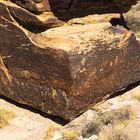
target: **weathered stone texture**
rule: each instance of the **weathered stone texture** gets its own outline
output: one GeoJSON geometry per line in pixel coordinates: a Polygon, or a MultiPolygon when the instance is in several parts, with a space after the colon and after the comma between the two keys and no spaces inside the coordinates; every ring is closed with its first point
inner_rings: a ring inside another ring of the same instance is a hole
{"type": "Polygon", "coordinates": [[[109,21],[113,18],[119,18],[120,14],[98,15],[94,15],[79,19],[73,19],[63,26],[55,28],[49,29],[44,32],[36,34],[22,27],[19,23],[22,22],[29,24],[39,21],[43,27],[46,21],[38,18],[34,19],[36,15],[12,3],[10,5],[6,2],[0,2],[0,78],[0,95],[3,95],[21,103],[26,104],[50,114],[59,116],[67,120],[71,120],[83,112],[92,105],[97,103],[105,99],[111,94],[129,85],[130,84],[140,80],[140,42],[137,41],[135,35],[131,32],[120,26],[115,27],[111,25],[109,21]],[[27,15],[30,15],[32,20],[26,20],[27,15]],[[19,14],[19,10],[22,10],[21,14],[19,14]]]}
{"type": "Polygon", "coordinates": [[[137,4],[133,6],[132,7],[128,12],[123,14],[124,17],[128,27],[134,32],[137,36],[138,37],[140,38],[140,1],[138,0],[137,4]]]}
{"type": "Polygon", "coordinates": [[[48,0],[10,0],[13,2],[26,9],[32,12],[37,13],[48,11],[51,11],[50,5],[48,0]]]}
{"type": "Polygon", "coordinates": [[[60,0],[50,0],[50,4],[52,9],[56,15],[60,17],[62,19],[68,19],[73,17],[89,15],[94,14],[114,13],[123,13],[127,11],[131,8],[132,5],[136,4],[136,1],[138,0],[61,0],[61,3],[60,0]]]}
{"type": "Polygon", "coordinates": [[[11,16],[13,20],[14,20],[20,23],[20,25],[27,27],[33,28],[37,29],[35,28],[49,28],[59,26],[63,24],[63,22],[59,20],[58,19],[58,18],[54,16],[52,12],[48,11],[38,14],[31,13],[31,12],[27,10],[22,8],[15,4],[9,1],[3,1],[1,2],[0,3],[0,15],[7,18],[7,16],[11,16]]]}

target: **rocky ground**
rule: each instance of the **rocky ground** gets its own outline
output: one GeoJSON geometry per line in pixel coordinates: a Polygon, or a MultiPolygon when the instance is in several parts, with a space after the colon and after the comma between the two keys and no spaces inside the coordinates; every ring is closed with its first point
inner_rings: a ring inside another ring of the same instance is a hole
{"type": "Polygon", "coordinates": [[[59,125],[49,118],[41,116],[39,113],[33,113],[33,112],[19,106],[17,106],[8,102],[3,99],[0,99],[0,108],[2,108],[8,110],[9,110],[15,113],[15,118],[10,121],[8,126],[7,126],[2,129],[0,129],[0,140],[41,140],[44,134],[48,127],[55,125],[59,125]]]}

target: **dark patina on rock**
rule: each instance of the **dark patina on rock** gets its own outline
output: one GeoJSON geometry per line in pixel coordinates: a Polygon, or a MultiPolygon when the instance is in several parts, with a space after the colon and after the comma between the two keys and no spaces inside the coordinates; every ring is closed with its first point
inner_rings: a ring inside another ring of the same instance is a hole
{"type": "Polygon", "coordinates": [[[36,34],[28,31],[18,24],[9,10],[6,9],[7,5],[0,2],[0,63],[0,94],[23,104],[26,104],[47,113],[59,116],[67,120],[72,120],[91,106],[105,99],[110,95],[124,88],[130,84],[140,80],[140,44],[136,39],[135,35],[121,26],[113,27],[109,22],[111,18],[116,17],[116,14],[112,15],[94,15],[81,19],[77,19],[67,23],[65,26],[49,29],[44,32],[36,34]]]}
{"type": "Polygon", "coordinates": [[[96,14],[114,13],[122,13],[126,12],[130,9],[132,5],[136,4],[137,0],[60,0],[50,0],[50,6],[52,10],[55,14],[56,15],[61,19],[68,19],[74,17],[79,17],[87,15],[96,14]]]}
{"type": "Polygon", "coordinates": [[[50,5],[48,0],[10,0],[13,2],[26,9],[30,11],[35,13],[39,13],[47,11],[51,11],[50,5]]]}

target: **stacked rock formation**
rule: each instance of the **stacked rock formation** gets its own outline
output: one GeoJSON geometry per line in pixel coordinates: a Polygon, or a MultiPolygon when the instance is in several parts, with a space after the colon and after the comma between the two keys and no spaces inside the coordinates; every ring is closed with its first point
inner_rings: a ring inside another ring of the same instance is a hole
{"type": "Polygon", "coordinates": [[[71,120],[86,110],[91,106],[105,99],[110,95],[124,88],[130,84],[140,80],[140,42],[133,33],[122,26],[113,26],[111,23],[115,21],[120,21],[124,20],[120,13],[112,13],[115,12],[126,12],[137,1],[132,0],[118,1],[118,3],[113,1],[112,2],[100,0],[99,2],[91,1],[85,1],[81,0],[77,1],[73,1],[63,0],[64,1],[54,0],[50,1],[44,0],[13,0],[9,1],[1,0],[0,3],[0,82],[0,94],[23,104],[26,104],[47,113],[59,116],[67,120],[71,120]],[[87,14],[92,13],[88,16],[80,17],[87,14]],[[97,13],[105,13],[100,15],[94,14],[97,13]],[[85,9],[84,13],[82,12],[83,8],[85,9]],[[77,18],[71,19],[76,16],[77,14],[77,18]]]}

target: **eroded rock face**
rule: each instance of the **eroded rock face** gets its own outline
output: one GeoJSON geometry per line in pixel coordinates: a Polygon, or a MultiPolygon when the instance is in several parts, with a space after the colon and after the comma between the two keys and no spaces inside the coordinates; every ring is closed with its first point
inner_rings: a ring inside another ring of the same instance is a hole
{"type": "Polygon", "coordinates": [[[32,12],[37,13],[48,11],[51,11],[50,5],[48,0],[10,0],[13,2],[28,10],[32,12]]]}
{"type": "Polygon", "coordinates": [[[53,11],[56,16],[60,18],[59,19],[63,20],[67,20],[72,18],[75,17],[79,16],[79,17],[91,14],[95,14],[112,13],[122,13],[126,12],[130,9],[132,5],[136,4],[137,0],[114,0],[97,0],[99,1],[93,0],[60,0],[62,1],[58,0],[10,0],[13,2],[24,8],[33,13],[39,14],[40,13],[53,11]]]}
{"type": "Polygon", "coordinates": [[[50,18],[46,18],[47,16],[42,17],[42,14],[38,15],[31,13],[28,9],[24,9],[13,3],[2,1],[0,4],[0,75],[0,95],[5,96],[21,103],[26,104],[50,114],[59,116],[67,120],[71,120],[83,112],[92,105],[101,101],[111,94],[129,85],[130,84],[140,80],[140,43],[136,40],[136,36],[121,26],[113,27],[109,21],[113,18],[120,18],[120,14],[115,14],[93,15],[82,18],[72,19],[63,26],[46,30],[46,31],[39,33],[33,33],[24,28],[25,25],[40,27],[44,26],[48,28],[54,27],[54,23],[57,26],[59,21],[56,17],[56,22],[49,23],[50,18]]]}
{"type": "Polygon", "coordinates": [[[45,11],[45,12],[38,14],[31,13],[31,12],[13,3],[9,1],[3,1],[1,2],[0,3],[0,15],[4,17],[8,16],[7,15],[11,16],[12,20],[15,21],[16,21],[21,25],[25,27],[31,27],[28,29],[36,28],[34,29],[43,28],[49,28],[59,26],[63,24],[63,22],[59,20],[58,19],[58,18],[54,16],[52,12],[45,11]]]}
{"type": "Polygon", "coordinates": [[[56,0],[50,0],[50,4],[53,11],[59,18],[64,19],[68,19],[73,17],[89,15],[94,14],[112,13],[122,13],[128,11],[131,7],[132,5],[136,4],[136,2],[137,0],[103,0],[60,0],[62,1],[56,0]]]}

